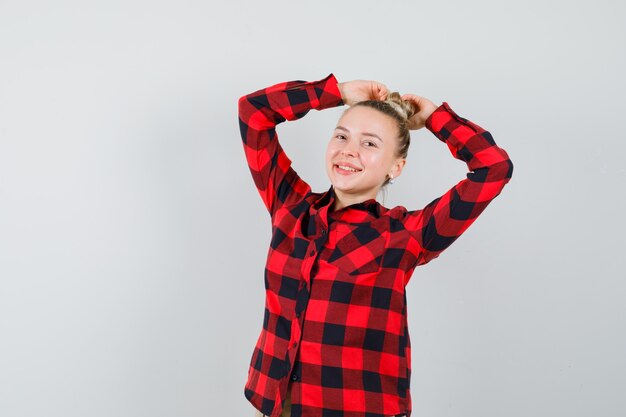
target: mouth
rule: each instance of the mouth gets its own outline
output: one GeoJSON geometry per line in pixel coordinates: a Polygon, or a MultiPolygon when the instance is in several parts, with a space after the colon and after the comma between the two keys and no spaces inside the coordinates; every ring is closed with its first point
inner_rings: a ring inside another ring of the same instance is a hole
{"type": "Polygon", "coordinates": [[[333,165],[333,169],[338,173],[342,175],[349,175],[357,173],[362,171],[362,169],[356,167],[350,164],[340,163],[339,164],[335,164],[333,165]]]}

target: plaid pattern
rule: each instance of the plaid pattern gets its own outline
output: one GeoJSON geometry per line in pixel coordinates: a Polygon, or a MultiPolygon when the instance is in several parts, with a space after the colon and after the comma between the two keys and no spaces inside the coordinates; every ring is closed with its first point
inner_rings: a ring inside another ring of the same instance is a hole
{"type": "Polygon", "coordinates": [[[239,122],[246,158],[257,188],[271,216],[272,236],[265,271],[266,302],[262,330],[253,352],[244,393],[255,408],[272,417],[281,416],[283,401],[290,389],[292,417],[381,417],[411,413],[410,383],[411,365],[405,287],[415,268],[435,258],[464,232],[510,180],[513,166],[506,152],[497,146],[489,132],[459,116],[445,102],[426,120],[426,128],[447,145],[454,157],[465,162],[470,170],[467,177],[422,209],[411,211],[399,206],[388,210],[373,199],[335,211],[329,210],[335,197],[332,186],[324,193],[312,192],[310,186],[297,175],[278,141],[275,126],[283,121],[301,118],[311,109],[319,110],[343,104],[335,77],[331,74],[316,82],[294,81],[277,84],[242,97],[239,101],[239,122]]]}

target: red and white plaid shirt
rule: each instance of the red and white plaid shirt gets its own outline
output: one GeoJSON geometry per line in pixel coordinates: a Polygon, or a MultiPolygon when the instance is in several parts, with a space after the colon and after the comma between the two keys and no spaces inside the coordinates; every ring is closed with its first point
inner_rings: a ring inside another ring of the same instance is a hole
{"type": "Polygon", "coordinates": [[[454,157],[465,162],[469,170],[467,177],[421,210],[408,210],[400,205],[389,210],[372,199],[335,211],[331,209],[335,196],[332,186],[325,193],[316,193],[293,169],[278,140],[275,128],[280,122],[301,118],[311,109],[319,110],[343,104],[335,76],[331,75],[316,82],[294,81],[277,84],[242,97],[239,101],[239,122],[246,158],[257,188],[271,216],[272,236],[265,271],[266,300],[263,326],[252,356],[244,392],[249,401],[264,414],[279,417],[285,397],[290,389],[292,417],[384,417],[411,413],[410,381],[411,363],[405,287],[414,269],[435,258],[464,232],[510,180],[514,167],[506,152],[497,146],[489,132],[456,114],[444,101],[428,119],[425,127],[447,145],[454,157]]]}

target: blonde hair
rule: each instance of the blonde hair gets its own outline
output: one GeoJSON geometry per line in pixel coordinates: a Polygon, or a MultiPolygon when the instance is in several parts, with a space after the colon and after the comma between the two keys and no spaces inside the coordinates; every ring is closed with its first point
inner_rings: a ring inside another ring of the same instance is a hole
{"type": "MultiPolygon", "coordinates": [[[[403,158],[407,157],[410,141],[410,131],[408,127],[408,120],[415,114],[416,110],[410,101],[402,100],[401,95],[397,92],[390,92],[385,100],[366,100],[355,103],[352,107],[363,106],[373,108],[391,117],[397,122],[399,143],[396,152],[397,156],[403,158]]],[[[383,184],[383,186],[387,185],[390,179],[388,177],[383,184]]]]}

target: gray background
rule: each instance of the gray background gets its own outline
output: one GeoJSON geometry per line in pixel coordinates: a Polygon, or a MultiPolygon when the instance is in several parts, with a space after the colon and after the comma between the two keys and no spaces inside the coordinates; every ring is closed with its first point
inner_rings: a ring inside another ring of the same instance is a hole
{"type": "MultiPolygon", "coordinates": [[[[448,102],[456,112],[488,129],[516,164],[512,181],[463,236],[436,260],[417,269],[408,287],[409,323],[413,345],[413,386],[414,416],[626,416],[626,284],[624,280],[624,122],[626,6],[618,0],[588,2],[546,1],[353,1],[335,2],[69,1],[41,2],[0,0],[0,416],[253,416],[253,409],[242,394],[249,360],[262,323],[264,265],[271,225],[247,169],[238,130],[236,104],[239,96],[275,83],[294,79],[317,80],[332,72],[341,80],[376,79],[397,90],[448,102]]],[[[386,195],[384,204],[420,208],[465,177],[466,170],[429,131],[415,132],[406,169],[386,195]]],[[[280,139],[298,171],[318,191],[329,187],[323,166],[324,149],[342,108],[316,112],[279,128],[280,139]]]]}

